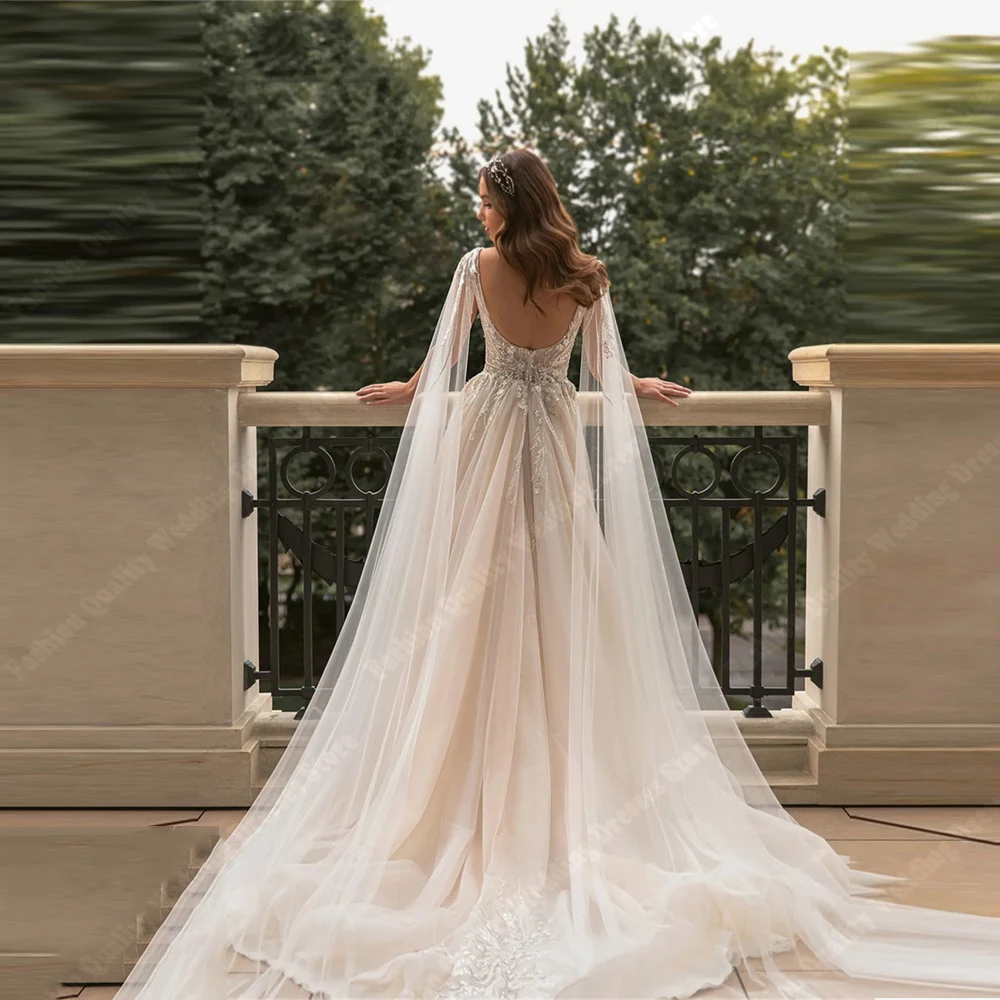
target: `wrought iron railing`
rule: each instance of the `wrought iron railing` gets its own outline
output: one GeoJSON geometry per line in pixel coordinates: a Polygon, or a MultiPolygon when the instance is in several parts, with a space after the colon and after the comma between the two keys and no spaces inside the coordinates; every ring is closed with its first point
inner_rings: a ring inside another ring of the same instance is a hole
{"type": "MultiPolygon", "coordinates": [[[[804,549],[799,515],[825,516],[824,492],[805,496],[801,426],[828,421],[828,401],[824,393],[705,393],[689,396],[683,410],[641,401],[650,429],[649,438],[665,504],[693,607],[713,620],[716,639],[712,651],[722,691],[749,716],[770,716],[763,699],[792,695],[798,678],[807,677],[822,687],[822,660],[816,657],[807,668],[797,665],[797,609],[804,549]],[[783,668],[777,682],[764,676],[764,617],[784,622],[783,668]],[[748,678],[732,676],[729,646],[735,621],[749,624],[753,650],[748,678]],[[656,425],[738,425],[740,416],[762,421],[742,435],[660,434],[656,425]],[[708,463],[709,474],[699,481],[698,463],[708,463]]],[[[399,434],[390,428],[402,424],[405,414],[385,410],[386,431],[341,426],[370,418],[372,412],[349,393],[252,393],[242,402],[240,423],[272,428],[261,445],[260,496],[243,493],[243,516],[259,511],[261,540],[260,664],[244,663],[246,687],[259,681],[280,709],[304,711],[347,615],[380,508],[399,434]],[[339,431],[295,428],[291,419],[304,417],[339,431]]]]}
{"type": "Polygon", "coordinates": [[[721,687],[726,696],[746,696],[750,702],[743,710],[747,717],[770,717],[762,699],[793,695],[797,678],[806,676],[822,687],[822,662],[818,657],[806,668],[797,667],[797,609],[804,547],[800,543],[799,510],[825,517],[825,493],[821,489],[806,497],[799,484],[803,477],[799,464],[800,442],[799,434],[766,435],[759,425],[747,436],[650,436],[651,449],[659,467],[662,496],[679,554],[688,553],[681,566],[695,613],[702,614],[703,604],[709,603],[719,650],[713,656],[721,687]],[[748,580],[752,647],[750,677],[743,684],[732,676],[730,652],[733,620],[733,588],[748,580]],[[769,604],[784,622],[784,672],[779,684],[764,681],[764,610],[769,604]],[[707,482],[694,486],[682,472],[685,458],[702,454],[711,465],[707,482]],[[764,469],[751,473],[747,466],[755,458],[772,462],[774,474],[768,482],[764,469]],[[686,515],[688,529],[681,538],[678,514],[686,515]],[[784,576],[783,597],[774,593],[784,576]]]}
{"type": "Polygon", "coordinates": [[[342,628],[375,527],[398,438],[368,432],[338,436],[320,435],[305,427],[294,436],[271,434],[266,441],[266,467],[261,477],[266,493],[258,498],[243,490],[243,516],[262,511],[261,532],[266,561],[259,613],[262,661],[260,668],[248,661],[244,665],[246,688],[258,681],[271,693],[277,707],[298,707],[300,716],[315,689],[315,683],[342,628]],[[300,640],[293,664],[302,672],[282,668],[281,637],[284,631],[286,639],[298,635],[300,640]],[[291,554],[300,572],[288,572],[293,577],[282,600],[279,547],[291,554]],[[298,457],[310,458],[312,483],[297,482],[290,468],[298,457]],[[298,604],[300,620],[283,628],[281,623],[298,604]],[[372,471],[371,458],[381,458],[381,475],[372,471]],[[317,576],[327,588],[315,601],[317,576]],[[320,630],[314,620],[318,608],[324,612],[320,630]],[[317,630],[325,640],[317,647],[317,630]],[[355,536],[364,541],[359,545],[350,543],[355,536]],[[380,487],[365,480],[381,479],[380,487]],[[327,522],[318,533],[317,521],[327,522]]]}

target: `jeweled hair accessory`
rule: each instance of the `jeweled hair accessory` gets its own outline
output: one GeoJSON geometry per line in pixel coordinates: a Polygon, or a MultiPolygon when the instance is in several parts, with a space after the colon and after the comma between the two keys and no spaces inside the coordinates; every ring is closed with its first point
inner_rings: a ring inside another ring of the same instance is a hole
{"type": "Polygon", "coordinates": [[[492,158],[487,164],[487,168],[491,176],[495,181],[508,196],[514,196],[514,182],[509,172],[497,155],[492,158]]]}

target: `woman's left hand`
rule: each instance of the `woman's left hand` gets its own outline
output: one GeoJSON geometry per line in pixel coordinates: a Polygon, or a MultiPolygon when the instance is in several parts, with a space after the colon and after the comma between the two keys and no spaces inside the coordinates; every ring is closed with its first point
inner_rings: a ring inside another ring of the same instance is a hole
{"type": "Polygon", "coordinates": [[[675,407],[680,403],[674,397],[686,398],[692,392],[691,388],[655,377],[641,378],[635,377],[633,381],[636,397],[654,399],[668,402],[675,407]]]}

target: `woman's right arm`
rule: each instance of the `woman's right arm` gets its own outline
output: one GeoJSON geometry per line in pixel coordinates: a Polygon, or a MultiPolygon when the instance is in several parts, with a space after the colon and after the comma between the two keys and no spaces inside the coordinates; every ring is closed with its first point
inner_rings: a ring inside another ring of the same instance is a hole
{"type": "MultiPolygon", "coordinates": [[[[405,384],[408,388],[412,395],[414,393],[419,382],[419,377],[423,367],[423,362],[405,384]]],[[[456,341],[452,354],[452,364],[457,363],[463,341],[456,341]]],[[[476,303],[473,304],[471,321],[474,321],[478,313],[478,307],[476,303]]]]}
{"type": "MultiPolygon", "coordinates": [[[[472,283],[474,279],[471,269],[474,263],[468,254],[457,268],[447,302],[453,304],[449,310],[447,303],[442,312],[443,317],[447,313],[451,322],[458,324],[452,335],[453,339],[450,362],[452,367],[457,363],[470,332],[473,320],[477,314],[477,305],[472,283]]],[[[411,402],[415,395],[424,366],[423,361],[413,375],[406,382],[398,381],[365,385],[354,394],[367,404],[398,404],[411,402]]]]}

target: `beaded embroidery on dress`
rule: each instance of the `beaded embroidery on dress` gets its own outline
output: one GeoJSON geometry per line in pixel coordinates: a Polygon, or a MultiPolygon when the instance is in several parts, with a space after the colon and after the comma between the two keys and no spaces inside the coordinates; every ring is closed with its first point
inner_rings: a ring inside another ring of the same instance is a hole
{"type": "MultiPolygon", "coordinates": [[[[486,343],[486,361],[482,372],[467,381],[466,390],[469,406],[479,410],[470,422],[472,434],[483,428],[496,416],[497,410],[512,398],[521,412],[519,418],[527,424],[527,447],[516,451],[505,495],[512,503],[526,461],[529,468],[528,478],[534,495],[541,493],[545,481],[547,461],[543,451],[546,441],[563,452],[568,460],[570,447],[550,416],[554,408],[576,406],[576,386],[567,376],[568,366],[584,309],[578,305],[563,337],[554,344],[538,349],[525,348],[511,343],[496,330],[487,308],[482,290],[478,248],[470,259],[470,268],[486,343]]],[[[541,498],[541,511],[546,511],[545,498],[541,498]]]]}
{"type": "Polygon", "coordinates": [[[764,998],[878,997],[871,979],[1000,989],[1000,920],[872,899],[908,880],[849,868],[849,860],[783,810],[755,761],[722,694],[687,594],[608,290],[576,313],[560,341],[534,352],[501,338],[482,299],[477,249],[462,256],[443,305],[402,432],[370,549],[343,628],[313,698],[274,771],[235,831],[217,845],[152,938],[115,1000],[285,1000],[289,998],[533,998],[685,998],[726,981],[738,965],[748,992],[764,998]],[[467,380],[468,341],[477,305],[485,337],[486,367],[467,380]],[[567,375],[579,333],[582,346],[576,387],[567,375]],[[814,969],[835,972],[846,980],[815,978],[814,969]]]}

